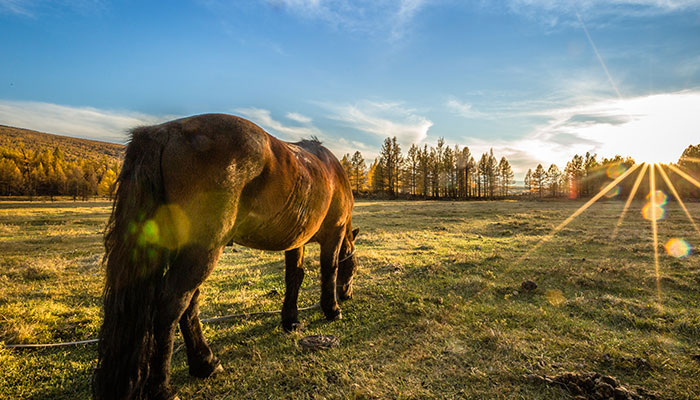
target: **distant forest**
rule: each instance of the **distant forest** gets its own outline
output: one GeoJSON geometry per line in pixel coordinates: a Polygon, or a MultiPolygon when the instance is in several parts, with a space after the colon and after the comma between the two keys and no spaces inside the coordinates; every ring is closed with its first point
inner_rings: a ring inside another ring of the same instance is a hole
{"type": "MultiPolygon", "coordinates": [[[[393,198],[444,199],[497,199],[515,196],[576,198],[596,195],[599,191],[635,164],[633,158],[620,156],[598,159],[596,154],[575,155],[563,168],[553,164],[546,168],[540,164],[528,170],[524,180],[524,187],[516,188],[512,168],[506,157],[497,158],[492,150],[479,156],[471,153],[468,147],[448,146],[442,138],[438,139],[436,146],[411,146],[404,156],[395,137],[385,139],[379,156],[368,167],[360,151],[356,151],[352,156],[348,153],[342,157],[341,163],[348,175],[354,193],[359,196],[393,198]]],[[[682,154],[676,166],[696,180],[700,180],[700,145],[689,146],[682,154]]],[[[661,167],[681,196],[700,198],[700,189],[666,167],[661,167]]],[[[630,193],[636,180],[634,175],[625,179],[608,193],[608,197],[624,196],[630,193]]],[[[655,175],[656,188],[669,193],[664,177],[656,168],[655,175]]],[[[649,193],[649,180],[645,179],[640,182],[640,193],[649,193]]]]}
{"type": "Polygon", "coordinates": [[[0,126],[0,196],[25,196],[31,199],[35,196],[69,196],[74,199],[86,200],[96,196],[112,197],[116,189],[115,182],[121,167],[121,159],[124,153],[124,146],[115,144],[83,139],[71,138],[4,126],[0,126]]]}
{"type": "MultiPolygon", "coordinates": [[[[570,198],[589,197],[597,194],[600,190],[635,164],[635,160],[618,156],[600,159],[594,154],[576,155],[562,168],[554,164],[546,168],[540,164],[527,171],[524,186],[516,187],[512,168],[506,157],[497,158],[492,151],[479,155],[473,155],[468,147],[448,146],[441,137],[435,146],[411,146],[405,155],[396,139],[385,138],[379,156],[368,165],[359,151],[342,156],[341,163],[346,171],[356,197],[423,199],[496,199],[517,197],[542,198],[566,197],[570,198]]],[[[97,196],[112,197],[116,190],[116,180],[120,170],[125,147],[117,144],[58,136],[0,125],[0,196],[50,197],[63,196],[84,200],[97,196]]],[[[685,198],[700,198],[700,188],[679,175],[671,168],[663,167],[664,175],[657,168],[655,175],[657,188],[671,194],[665,178],[669,179],[679,195],[685,198]]],[[[674,166],[700,181],[700,144],[688,146],[674,166]]],[[[608,197],[624,197],[631,192],[636,180],[636,173],[623,181],[608,193],[608,197]]],[[[639,182],[639,192],[645,195],[649,193],[649,181],[648,177],[639,182]]]]}

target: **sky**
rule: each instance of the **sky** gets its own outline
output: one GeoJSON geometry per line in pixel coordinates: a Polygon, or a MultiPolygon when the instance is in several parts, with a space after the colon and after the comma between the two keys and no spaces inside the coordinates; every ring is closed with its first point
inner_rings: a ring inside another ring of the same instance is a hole
{"type": "Polygon", "coordinates": [[[450,145],[468,146],[476,157],[492,148],[497,157],[505,156],[513,166],[518,179],[537,164],[565,166],[574,154],[596,153],[599,157],[632,156],[638,161],[674,162],[688,145],[700,143],[700,0],[462,0],[203,0],[166,2],[125,0],[0,0],[0,124],[72,136],[125,143],[129,127],[158,123],[185,116],[213,112],[231,113],[250,119],[275,136],[291,142],[317,135],[338,157],[359,150],[368,161],[375,159],[385,137],[396,136],[405,153],[411,144],[434,145],[441,136],[450,145]]]}

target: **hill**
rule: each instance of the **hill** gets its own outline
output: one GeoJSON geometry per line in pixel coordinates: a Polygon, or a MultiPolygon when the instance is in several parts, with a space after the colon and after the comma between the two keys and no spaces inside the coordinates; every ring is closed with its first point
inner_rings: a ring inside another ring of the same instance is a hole
{"type": "Polygon", "coordinates": [[[124,154],[125,146],[120,144],[110,143],[93,140],[75,138],[46,133],[25,129],[0,125],[0,147],[8,149],[19,149],[22,144],[25,149],[31,150],[38,153],[48,149],[52,151],[57,147],[61,149],[67,161],[90,160],[102,160],[105,156],[110,163],[120,163],[124,154]]]}
{"type": "Polygon", "coordinates": [[[74,200],[79,197],[85,200],[94,195],[112,196],[116,188],[116,182],[125,149],[123,145],[56,135],[0,125],[0,196],[27,196],[31,199],[35,195],[52,197],[57,195],[72,196],[74,200]]]}

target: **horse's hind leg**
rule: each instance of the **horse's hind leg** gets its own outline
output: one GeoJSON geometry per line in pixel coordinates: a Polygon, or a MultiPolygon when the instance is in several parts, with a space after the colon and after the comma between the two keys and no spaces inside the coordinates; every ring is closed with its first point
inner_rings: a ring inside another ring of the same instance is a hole
{"type": "Polygon", "coordinates": [[[299,323],[298,316],[298,310],[297,306],[299,290],[304,278],[303,262],[304,246],[299,247],[285,252],[285,280],[286,288],[284,302],[282,310],[282,325],[284,330],[288,332],[296,329],[299,323]]]}
{"type": "Polygon", "coordinates": [[[149,399],[168,400],[176,398],[170,386],[169,381],[174,332],[178,322],[190,305],[194,294],[199,286],[211,272],[221,252],[221,248],[209,249],[196,245],[183,248],[174,260],[165,276],[160,292],[158,307],[154,322],[155,332],[155,350],[151,360],[151,373],[148,385],[149,399]]]}
{"type": "Polygon", "coordinates": [[[199,315],[198,300],[200,289],[196,289],[190,301],[190,304],[180,319],[179,324],[186,345],[189,370],[190,375],[200,378],[206,378],[218,372],[223,371],[219,359],[215,357],[202,333],[199,315]]]}

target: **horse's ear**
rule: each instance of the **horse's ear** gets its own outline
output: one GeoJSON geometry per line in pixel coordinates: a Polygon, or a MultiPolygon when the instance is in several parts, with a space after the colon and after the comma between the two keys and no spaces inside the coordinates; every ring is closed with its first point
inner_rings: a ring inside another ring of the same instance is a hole
{"type": "Polygon", "coordinates": [[[357,228],[352,231],[352,241],[354,241],[357,237],[360,230],[361,229],[357,228]]]}

